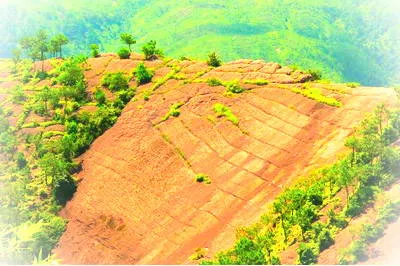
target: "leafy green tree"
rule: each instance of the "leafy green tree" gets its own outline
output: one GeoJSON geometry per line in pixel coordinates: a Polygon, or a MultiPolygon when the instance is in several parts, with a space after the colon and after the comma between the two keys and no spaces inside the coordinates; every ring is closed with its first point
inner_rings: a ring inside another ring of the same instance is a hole
{"type": "Polygon", "coordinates": [[[59,53],[59,55],[62,59],[62,46],[63,46],[69,43],[69,41],[67,37],[63,34],[56,34],[52,39],[53,43],[54,42],[56,48],[56,51],[60,52],[59,53]]]}
{"type": "Polygon", "coordinates": [[[45,54],[49,51],[49,46],[48,37],[47,33],[43,30],[39,30],[36,34],[35,36],[34,49],[36,49],[39,51],[40,55],[40,59],[42,62],[42,70],[40,71],[44,72],[44,61],[46,58],[45,54]]]}
{"type": "Polygon", "coordinates": [[[58,45],[55,39],[54,40],[54,36],[50,41],[49,46],[49,52],[50,52],[52,57],[56,57],[57,55],[58,49],[58,45]]]}
{"type": "Polygon", "coordinates": [[[106,96],[103,90],[102,90],[98,88],[97,88],[94,94],[94,96],[99,105],[101,105],[105,104],[106,100],[106,96]]]}
{"type": "Polygon", "coordinates": [[[45,114],[48,114],[48,109],[49,111],[48,104],[48,103],[52,97],[54,97],[53,93],[48,86],[45,86],[37,95],[38,99],[43,102],[44,106],[44,110],[45,114]]]}
{"type": "Polygon", "coordinates": [[[132,34],[126,33],[122,33],[120,36],[122,42],[123,42],[128,45],[129,51],[130,52],[132,52],[131,48],[131,44],[132,45],[136,43],[136,39],[134,38],[132,34]]]}
{"type": "Polygon", "coordinates": [[[40,58],[40,54],[38,50],[36,49],[35,48],[35,38],[30,36],[27,36],[20,39],[19,43],[22,48],[27,56],[31,58],[34,62],[35,61],[40,58]]]}
{"type": "Polygon", "coordinates": [[[127,77],[121,72],[118,72],[114,73],[108,73],[105,75],[104,76],[102,80],[102,86],[107,87],[111,90],[114,91],[124,90],[129,88],[129,85],[127,77]]]}
{"type": "Polygon", "coordinates": [[[130,51],[129,50],[125,48],[121,48],[118,52],[119,53],[117,53],[121,60],[122,59],[129,59],[130,55],[130,51]]]}
{"type": "Polygon", "coordinates": [[[48,152],[43,156],[43,157],[39,159],[39,163],[38,163],[42,171],[45,181],[46,185],[51,185],[49,186],[53,189],[58,180],[67,178],[69,176],[68,165],[66,161],[59,155],[55,155],[54,153],[48,152]]]}
{"type": "Polygon", "coordinates": [[[235,252],[236,258],[235,264],[242,265],[262,265],[266,264],[265,256],[264,255],[262,251],[261,247],[257,246],[255,242],[247,238],[243,237],[236,243],[236,244],[234,248],[235,252]]]}
{"type": "Polygon", "coordinates": [[[353,184],[355,177],[354,172],[347,160],[343,160],[333,166],[333,170],[336,174],[337,176],[337,180],[340,186],[345,188],[346,194],[346,203],[348,206],[350,196],[349,192],[349,188],[351,184],[353,184]]]}
{"type": "Polygon", "coordinates": [[[154,75],[152,71],[148,70],[143,63],[139,63],[141,64],[138,64],[133,73],[136,79],[138,85],[144,84],[150,82],[153,76],[154,75]]]}
{"type": "Polygon", "coordinates": [[[307,244],[301,243],[300,246],[297,251],[298,251],[299,257],[299,264],[306,265],[308,265],[313,264],[317,262],[317,255],[318,253],[315,247],[311,244],[307,244]]]}
{"type": "Polygon", "coordinates": [[[163,51],[157,48],[156,47],[156,42],[155,40],[151,40],[145,44],[142,48],[143,53],[144,53],[146,61],[147,60],[153,60],[163,56],[163,51]]]}
{"type": "Polygon", "coordinates": [[[91,53],[92,57],[97,58],[95,57],[99,57],[99,46],[96,44],[92,44],[90,45],[91,53]]]}
{"type": "Polygon", "coordinates": [[[208,57],[207,63],[208,65],[213,67],[217,67],[221,66],[222,61],[221,60],[216,53],[217,52],[213,52],[209,54],[208,57]]]}
{"type": "Polygon", "coordinates": [[[58,77],[57,76],[57,80],[61,85],[68,86],[76,86],[80,83],[84,82],[84,74],[82,68],[75,62],[70,60],[65,62],[61,65],[59,69],[60,73],[58,77]]]}

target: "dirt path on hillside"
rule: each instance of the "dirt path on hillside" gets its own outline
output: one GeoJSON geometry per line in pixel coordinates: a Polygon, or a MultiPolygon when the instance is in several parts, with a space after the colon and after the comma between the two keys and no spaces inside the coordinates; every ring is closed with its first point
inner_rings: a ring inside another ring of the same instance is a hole
{"type": "MultiPolygon", "coordinates": [[[[394,98],[394,91],[377,88],[365,88],[349,89],[349,94],[336,95],[344,104],[343,108],[328,107],[273,84],[266,86],[253,86],[246,92],[234,97],[223,97],[225,88],[221,86],[211,87],[203,83],[186,83],[172,80],[158,88],[148,101],[138,100],[129,103],[115,125],[96,140],[83,156],[83,171],[79,174],[80,182],[77,192],[61,213],[70,221],[55,253],[65,263],[94,264],[165,264],[194,263],[187,259],[199,247],[209,248],[209,256],[233,243],[236,227],[254,223],[265,210],[265,206],[279,193],[284,185],[318,165],[332,162],[343,148],[343,140],[363,117],[366,111],[371,111],[378,102],[390,103],[394,98]],[[213,109],[214,103],[222,103],[230,108],[240,121],[238,127],[223,118],[216,118],[213,109]],[[180,116],[161,121],[172,103],[183,102],[180,116]],[[209,185],[195,182],[194,178],[197,173],[206,173],[213,182],[209,185]]],[[[241,60],[210,71],[206,75],[228,80],[265,77],[282,82],[292,82],[296,77],[290,74],[277,73],[277,66],[259,61],[241,60]]],[[[202,64],[184,62],[185,66],[181,72],[188,77],[208,68],[202,64]]],[[[105,62],[103,67],[118,66],[122,68],[119,60],[105,62]]],[[[102,69],[91,69],[96,73],[103,73],[102,69]]],[[[168,72],[160,66],[159,71],[168,72]]]]}

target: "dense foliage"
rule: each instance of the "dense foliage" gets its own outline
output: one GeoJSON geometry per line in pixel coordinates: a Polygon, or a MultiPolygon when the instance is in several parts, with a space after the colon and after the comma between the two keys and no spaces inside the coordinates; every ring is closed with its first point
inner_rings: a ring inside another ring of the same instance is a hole
{"type": "MultiPolygon", "coordinates": [[[[115,92],[114,101],[108,101],[103,90],[98,89],[93,97],[98,106],[85,91],[87,86],[83,73],[87,58],[79,56],[60,61],[53,61],[56,67],[47,73],[46,77],[51,80],[51,85],[35,88],[32,94],[26,94],[22,86],[16,86],[9,98],[16,104],[21,105],[23,112],[19,115],[16,127],[9,126],[8,119],[14,112],[0,109],[0,259],[1,263],[25,264],[45,262],[50,263],[53,259],[50,253],[65,230],[66,221],[57,215],[59,211],[73,195],[76,190],[76,182],[73,176],[80,169],[80,165],[74,159],[85,151],[94,140],[113,125],[127,102],[134,96],[135,90],[128,87],[127,78],[121,73],[111,74],[106,77],[107,86],[115,92]],[[34,131],[37,133],[20,134],[20,129],[53,126],[61,127],[63,131],[52,130],[34,131]],[[44,122],[24,122],[31,112],[43,118],[44,122]],[[83,107],[92,104],[95,109],[90,112],[79,110],[83,107]]],[[[28,85],[32,85],[39,81],[36,74],[29,72],[32,63],[18,62],[16,69],[16,77],[25,78],[28,85]]]]}
{"type": "Polygon", "coordinates": [[[45,29],[52,34],[62,32],[70,39],[70,43],[63,48],[65,54],[89,52],[89,43],[97,43],[102,51],[116,52],[121,45],[120,32],[131,32],[140,39],[137,44],[140,48],[147,40],[156,39],[168,55],[175,57],[188,55],[205,60],[211,51],[216,51],[227,61],[242,58],[261,58],[287,65],[297,64],[304,69],[320,69],[324,77],[336,80],[357,81],[366,85],[400,84],[399,69],[400,65],[399,32],[400,27],[399,6],[397,0],[339,0],[323,1],[319,0],[227,1],[163,1],[159,0],[119,1],[99,0],[94,4],[88,0],[69,0],[53,1],[40,0],[36,1],[6,1],[0,12],[3,19],[0,33],[3,37],[0,41],[0,57],[9,57],[19,38],[25,35],[33,34],[40,29],[45,29]]]}

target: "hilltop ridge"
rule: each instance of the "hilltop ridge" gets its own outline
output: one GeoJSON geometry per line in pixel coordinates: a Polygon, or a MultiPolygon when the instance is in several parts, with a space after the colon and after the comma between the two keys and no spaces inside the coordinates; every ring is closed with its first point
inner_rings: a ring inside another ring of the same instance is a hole
{"type": "MultiPolygon", "coordinates": [[[[392,88],[349,87],[343,84],[324,84],[306,81],[311,78],[310,74],[258,60],[239,60],[211,69],[206,63],[187,60],[155,60],[143,62],[155,73],[152,82],[137,87],[135,97],[127,104],[115,125],[94,141],[89,150],[81,156],[82,170],[78,175],[79,183],[77,192],[61,213],[70,222],[54,253],[65,263],[110,263],[114,264],[149,263],[189,263],[189,257],[198,247],[209,248],[208,257],[223,248],[227,248],[233,242],[236,226],[252,224],[262,214],[265,207],[287,184],[317,166],[332,162],[343,149],[343,141],[352,131],[354,126],[380,102],[392,107],[395,103],[396,94],[392,88]],[[199,174],[207,175],[210,184],[195,181],[199,174]],[[241,93],[231,93],[237,89],[241,93]],[[223,111],[215,107],[219,104],[223,111]]],[[[88,58],[85,73],[89,92],[93,93],[106,73],[119,71],[129,74],[144,59],[139,55],[132,55],[130,59],[122,60],[111,54],[103,54],[100,58],[88,58]]],[[[107,97],[112,98],[114,93],[107,91],[107,97]]]]}

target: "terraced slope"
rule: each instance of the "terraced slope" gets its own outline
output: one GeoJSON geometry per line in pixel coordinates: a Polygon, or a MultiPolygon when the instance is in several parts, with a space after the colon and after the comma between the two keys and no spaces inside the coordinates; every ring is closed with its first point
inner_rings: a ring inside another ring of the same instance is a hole
{"type": "MultiPolygon", "coordinates": [[[[62,213],[70,222],[55,251],[56,255],[61,258],[63,263],[96,264],[190,263],[189,256],[199,247],[209,248],[209,255],[233,243],[236,226],[253,223],[264,211],[263,207],[280,192],[283,186],[315,166],[333,161],[343,148],[343,140],[360,120],[380,102],[391,104],[395,97],[393,89],[375,88],[348,88],[342,85],[311,84],[307,86],[318,87],[323,95],[333,97],[342,103],[343,107],[332,107],[303,96],[303,84],[297,83],[307,79],[307,74],[292,71],[277,64],[246,60],[234,61],[211,71],[205,63],[186,61],[172,61],[167,63],[159,60],[145,63],[155,68],[157,84],[150,84],[139,87],[137,96],[126,107],[115,125],[93,143],[90,149],[82,156],[83,170],[78,174],[81,181],[74,197],[67,205],[62,213]],[[239,79],[246,90],[242,93],[227,97],[224,86],[210,86],[203,80],[214,77],[226,81],[239,79]],[[214,113],[213,107],[218,102],[228,107],[239,120],[238,126],[214,113]],[[182,103],[179,116],[163,119],[174,103],[182,103]],[[197,183],[194,178],[199,172],[210,176],[211,184],[197,183]],[[244,84],[244,80],[266,79],[271,82],[267,85],[254,85],[244,84]]],[[[97,59],[90,59],[86,76],[91,87],[97,86],[102,74],[111,71],[131,71],[141,59],[119,60],[112,56],[104,56],[97,59]]]]}

